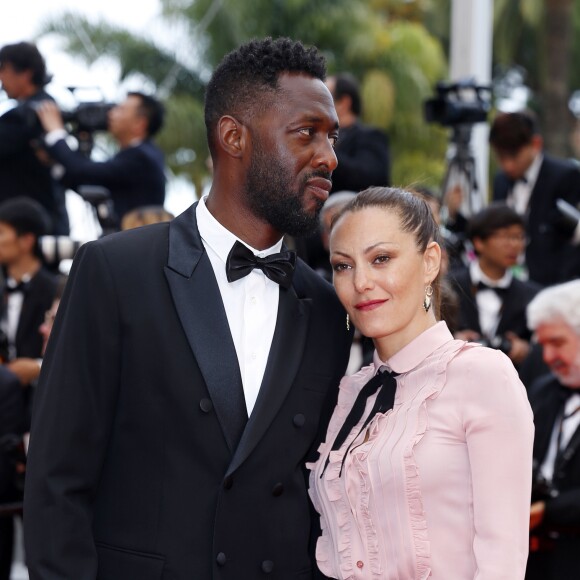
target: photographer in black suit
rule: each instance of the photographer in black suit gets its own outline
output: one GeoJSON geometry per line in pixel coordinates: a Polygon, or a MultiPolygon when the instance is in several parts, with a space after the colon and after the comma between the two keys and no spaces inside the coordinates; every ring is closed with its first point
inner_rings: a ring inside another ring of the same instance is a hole
{"type": "Polygon", "coordinates": [[[84,185],[96,185],[104,187],[110,191],[118,224],[127,212],[142,206],[163,205],[165,196],[165,179],[163,154],[151,139],[162,127],[164,112],[161,103],[151,96],[136,92],[130,92],[125,100],[111,109],[108,116],[108,130],[120,147],[120,151],[109,160],[102,162],[93,161],[77,151],[71,150],[66,141],[67,134],[59,110],[53,102],[47,101],[41,103],[37,108],[37,113],[43,126],[47,133],[45,139],[50,156],[64,168],[62,183],[74,189],[84,185]]]}
{"type": "Polygon", "coordinates": [[[515,279],[510,268],[516,265],[525,245],[525,234],[523,218],[505,204],[492,204],[471,218],[468,223],[467,234],[474,247],[477,257],[468,267],[453,271],[449,276],[459,299],[459,311],[456,338],[484,343],[504,351],[516,365],[521,364],[529,353],[531,334],[527,328],[526,315],[526,306],[541,288],[536,283],[515,279]]]}
{"type": "Polygon", "coordinates": [[[580,567],[580,279],[542,290],[529,305],[527,311],[528,325],[535,331],[538,341],[543,347],[543,357],[552,372],[538,379],[529,389],[529,398],[534,414],[535,431],[534,452],[534,482],[532,490],[530,552],[525,580],[578,580],[580,567]]]}
{"type": "Polygon", "coordinates": [[[39,102],[52,99],[43,89],[48,80],[44,59],[35,45],[25,42],[5,46],[0,49],[0,80],[2,88],[9,98],[17,100],[17,106],[9,110],[0,117],[0,201],[19,196],[28,196],[39,202],[48,211],[52,221],[52,234],[67,235],[69,231],[68,217],[66,211],[64,189],[52,179],[49,162],[45,151],[42,146],[42,128],[34,112],[34,108],[39,102]]]}
{"type": "Polygon", "coordinates": [[[338,165],[333,175],[333,183],[332,192],[346,190],[358,192],[370,186],[388,186],[390,182],[390,161],[389,144],[387,135],[379,129],[362,124],[359,119],[362,112],[362,102],[359,86],[355,78],[346,72],[329,77],[326,83],[333,97],[340,125],[340,138],[337,143],[336,150],[338,165]]]}
{"type": "Polygon", "coordinates": [[[490,133],[490,143],[497,157],[501,170],[494,180],[493,197],[494,201],[505,201],[525,219],[528,242],[526,250],[526,262],[530,279],[544,286],[554,284],[580,275],[577,257],[580,240],[580,226],[576,220],[567,218],[557,207],[557,200],[562,199],[578,209],[580,202],[580,169],[572,162],[554,158],[543,152],[543,141],[532,112],[523,111],[512,113],[503,113],[497,116],[492,125],[490,133]]]}

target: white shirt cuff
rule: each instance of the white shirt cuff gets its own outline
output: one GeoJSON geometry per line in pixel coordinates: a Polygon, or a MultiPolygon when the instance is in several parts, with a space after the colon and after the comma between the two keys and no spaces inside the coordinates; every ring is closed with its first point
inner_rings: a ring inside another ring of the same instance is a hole
{"type": "Polygon", "coordinates": [[[68,132],[64,129],[56,129],[49,132],[45,135],[45,141],[46,145],[50,147],[56,144],[59,140],[68,138],[68,132]]]}

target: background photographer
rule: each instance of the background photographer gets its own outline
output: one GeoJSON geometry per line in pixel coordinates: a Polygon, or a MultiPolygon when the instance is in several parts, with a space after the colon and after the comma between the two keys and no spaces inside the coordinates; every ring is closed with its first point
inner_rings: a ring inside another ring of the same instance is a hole
{"type": "Polygon", "coordinates": [[[84,185],[97,185],[107,188],[110,192],[118,224],[128,211],[141,206],[163,205],[165,196],[165,179],[163,154],[151,139],[162,127],[164,112],[162,105],[153,97],[137,92],[130,92],[124,101],[112,108],[108,115],[108,130],[120,147],[120,151],[109,160],[102,162],[92,161],[78,151],[71,150],[66,141],[67,133],[58,107],[52,101],[44,101],[36,107],[38,116],[47,134],[45,140],[50,156],[65,169],[61,180],[64,185],[74,189],[84,185]]]}
{"type": "Polygon", "coordinates": [[[516,365],[521,364],[528,354],[531,334],[527,328],[526,307],[541,288],[534,283],[521,281],[513,277],[510,268],[516,264],[525,247],[525,233],[523,219],[518,213],[504,204],[492,204],[468,220],[467,234],[473,245],[477,258],[466,268],[454,270],[449,276],[459,300],[456,338],[484,343],[504,351],[516,365]]]}
{"type": "Polygon", "coordinates": [[[529,398],[533,410],[536,431],[534,445],[534,483],[532,492],[530,553],[525,580],[578,580],[580,568],[580,317],[580,279],[546,289],[536,296],[527,308],[528,324],[535,331],[538,342],[543,346],[543,358],[552,372],[537,380],[529,389],[529,398]]]}
{"type": "Polygon", "coordinates": [[[491,127],[489,140],[501,168],[494,181],[493,199],[506,202],[524,217],[528,239],[526,251],[526,265],[531,279],[545,286],[580,276],[580,262],[578,258],[580,238],[580,226],[576,220],[567,218],[557,207],[557,200],[562,199],[570,203],[573,207],[578,208],[580,203],[580,171],[575,163],[550,156],[543,151],[543,143],[534,115],[527,111],[503,113],[496,117],[491,127]]]}
{"type": "Polygon", "coordinates": [[[66,211],[64,189],[52,179],[46,152],[41,147],[42,128],[33,110],[36,103],[52,98],[42,89],[48,81],[44,59],[34,44],[24,42],[6,45],[0,49],[0,80],[2,88],[9,98],[18,100],[18,104],[0,117],[0,201],[19,196],[26,195],[38,201],[49,213],[52,223],[52,234],[67,235],[69,231],[68,217],[66,211]]]}

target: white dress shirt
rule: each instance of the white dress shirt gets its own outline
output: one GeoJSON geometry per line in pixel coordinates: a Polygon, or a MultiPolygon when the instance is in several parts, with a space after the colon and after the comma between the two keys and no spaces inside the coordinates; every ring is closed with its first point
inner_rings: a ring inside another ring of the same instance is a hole
{"type": "MultiPolygon", "coordinates": [[[[200,200],[196,209],[197,222],[202,242],[212,265],[221,295],[239,363],[247,410],[250,417],[257,398],[264,374],[276,325],[279,297],[279,285],[266,277],[261,270],[255,269],[248,275],[234,282],[228,282],[226,275],[226,263],[229,252],[236,241],[243,242],[218,222],[206,208],[205,197],[200,200]]],[[[271,247],[261,252],[245,244],[256,256],[265,257],[281,250],[282,240],[271,247]]]]}
{"type": "MultiPolygon", "coordinates": [[[[9,356],[11,359],[16,357],[16,336],[18,328],[24,300],[24,291],[13,291],[8,294],[6,300],[6,306],[4,315],[0,320],[0,328],[5,334],[8,340],[9,356]]],[[[7,277],[6,285],[12,288],[16,288],[18,284],[12,277],[7,277]]],[[[21,282],[25,284],[31,280],[31,275],[24,275],[21,282]]]]}
{"type": "MultiPolygon", "coordinates": [[[[479,317],[479,322],[482,335],[489,339],[495,338],[501,316],[501,312],[503,301],[493,289],[483,289],[476,292],[475,298],[479,317]]],[[[513,274],[508,270],[500,280],[492,280],[482,271],[477,260],[470,263],[470,277],[473,285],[477,286],[479,282],[482,282],[491,288],[508,288],[512,282],[513,274]]]]}
{"type": "Polygon", "coordinates": [[[580,405],[580,394],[575,393],[567,400],[563,414],[558,417],[554,425],[552,434],[547,454],[541,468],[541,472],[544,478],[548,481],[552,480],[557,455],[559,450],[564,450],[580,424],[580,412],[573,413],[580,405]],[[561,425],[562,433],[560,443],[560,449],[558,449],[558,438],[561,425]],[[566,417],[568,415],[572,416],[562,421],[562,417],[566,417]]]}
{"type": "Polygon", "coordinates": [[[507,203],[512,208],[521,215],[527,215],[530,197],[538,177],[539,172],[543,161],[543,154],[539,153],[535,158],[530,166],[524,174],[525,180],[518,180],[514,185],[512,189],[508,194],[507,203]]]}

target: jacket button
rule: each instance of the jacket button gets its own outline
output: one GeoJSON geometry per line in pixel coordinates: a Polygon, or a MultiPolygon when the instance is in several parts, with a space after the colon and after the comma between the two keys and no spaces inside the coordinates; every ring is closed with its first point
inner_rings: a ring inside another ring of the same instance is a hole
{"type": "Polygon", "coordinates": [[[217,554],[216,561],[219,566],[225,566],[226,562],[226,557],[225,553],[221,552],[217,554]]]}
{"type": "Polygon", "coordinates": [[[277,497],[281,496],[284,490],[284,487],[282,483],[276,483],[273,488],[272,491],[272,495],[276,497],[277,497]]]}
{"type": "Polygon", "coordinates": [[[233,484],[233,477],[230,475],[229,475],[224,479],[223,484],[224,489],[229,490],[232,488],[233,484]]]}
{"type": "Polygon", "coordinates": [[[303,426],[305,423],[305,417],[303,414],[299,413],[300,414],[296,414],[293,418],[293,422],[294,426],[299,428],[303,426]]]}
{"type": "Polygon", "coordinates": [[[211,412],[213,408],[213,404],[211,400],[207,398],[205,398],[201,400],[199,405],[202,412],[207,413],[211,412]]]}
{"type": "Polygon", "coordinates": [[[271,573],[272,572],[274,568],[274,564],[271,560],[266,560],[262,562],[262,571],[267,574],[271,573]]]}

